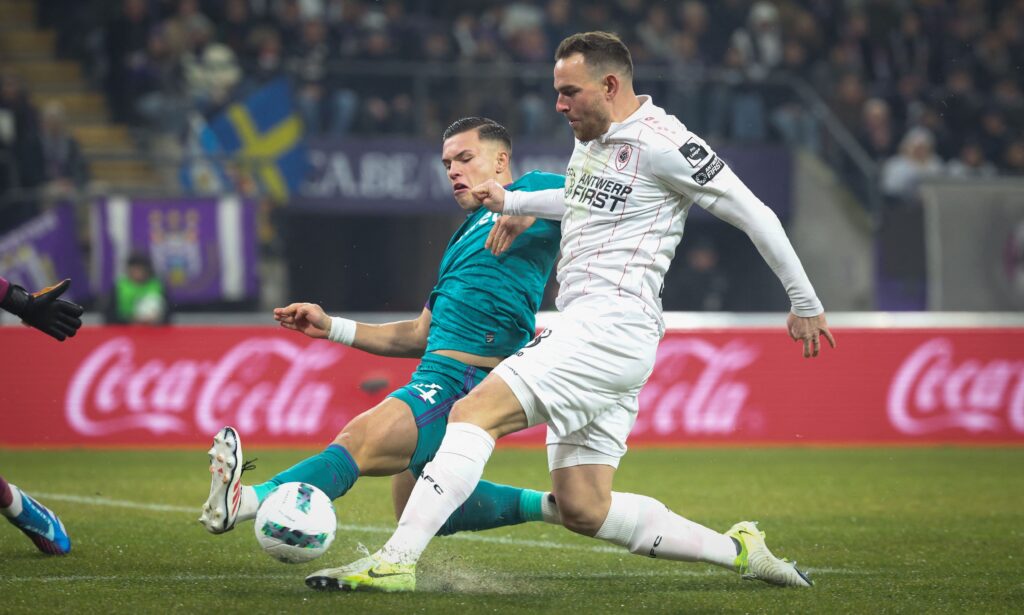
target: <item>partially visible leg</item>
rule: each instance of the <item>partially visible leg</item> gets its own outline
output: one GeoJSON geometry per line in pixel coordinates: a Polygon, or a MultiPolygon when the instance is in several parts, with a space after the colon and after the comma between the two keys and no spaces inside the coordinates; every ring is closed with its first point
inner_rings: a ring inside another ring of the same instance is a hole
{"type": "Polygon", "coordinates": [[[319,488],[333,500],[344,495],[361,475],[389,475],[397,473],[406,467],[416,443],[416,426],[409,408],[402,400],[390,397],[352,420],[327,449],[302,461],[265,482],[254,486],[242,486],[241,473],[246,467],[243,460],[240,438],[233,428],[226,427],[219,432],[210,451],[212,476],[210,493],[199,520],[212,534],[230,531],[239,520],[249,520],[254,518],[261,503],[277,485],[289,482],[306,482],[319,488]]]}
{"type": "Polygon", "coordinates": [[[579,465],[552,470],[553,489],[565,526],[572,531],[604,540],[625,547],[634,554],[684,561],[702,561],[735,570],[735,562],[739,549],[733,539],[681,517],[653,498],[634,494],[611,491],[615,468],[609,465],[579,465]]]}
{"type": "Polygon", "coordinates": [[[496,438],[526,426],[526,416],[510,388],[493,373],[454,406],[446,432],[433,461],[427,464],[418,478],[401,515],[398,527],[386,544],[374,554],[342,567],[317,571],[306,578],[306,585],[315,589],[367,589],[386,592],[415,590],[415,564],[432,537],[436,535],[455,510],[469,498],[477,486],[486,463],[493,449],[496,438]]]}
{"type": "MultiPolygon", "coordinates": [[[[738,523],[724,535],[680,516],[655,499],[641,495],[610,491],[615,469],[612,465],[588,464],[552,469],[553,488],[565,526],[572,531],[604,540],[624,547],[634,554],[679,561],[697,561],[709,563],[743,574],[744,578],[757,579],[780,586],[810,587],[813,583],[792,563],[775,557],[764,543],[764,534],[751,522],[738,523]]],[[[578,447],[593,457],[601,454],[584,447],[578,447]]],[[[575,446],[562,444],[562,449],[575,446]]]]}
{"type": "Polygon", "coordinates": [[[395,533],[381,550],[382,558],[393,563],[414,564],[433,536],[437,534],[447,520],[470,496],[478,485],[485,465],[493,450],[495,439],[526,427],[526,416],[513,392],[499,376],[491,374],[465,397],[453,405],[445,435],[433,460],[425,466],[413,490],[395,533]]]}
{"type": "Polygon", "coordinates": [[[417,428],[409,406],[397,398],[389,397],[373,408],[361,414],[347,424],[327,449],[279,473],[267,481],[252,487],[258,505],[278,485],[288,482],[305,482],[320,488],[333,500],[344,496],[360,476],[387,476],[397,474],[407,467],[417,440],[417,428]]]}
{"type": "Polygon", "coordinates": [[[392,477],[392,498],[396,522],[400,519],[416,482],[417,477],[410,471],[401,472],[392,477]]]}
{"type": "MultiPolygon", "coordinates": [[[[448,535],[461,531],[478,531],[543,519],[546,501],[542,492],[497,484],[481,480],[465,502],[456,509],[439,530],[438,535],[448,535]]],[[[411,476],[408,482],[402,482],[409,488],[402,496],[403,507],[413,488],[415,479],[422,473],[425,466],[433,460],[442,443],[448,423],[448,414],[439,415],[425,415],[428,419],[433,416],[433,420],[421,421],[416,449],[409,464],[409,472],[403,473],[411,476]]]]}
{"type": "Polygon", "coordinates": [[[0,476],[0,513],[27,536],[41,552],[51,555],[65,555],[71,550],[71,543],[63,524],[54,513],[0,476]]]}

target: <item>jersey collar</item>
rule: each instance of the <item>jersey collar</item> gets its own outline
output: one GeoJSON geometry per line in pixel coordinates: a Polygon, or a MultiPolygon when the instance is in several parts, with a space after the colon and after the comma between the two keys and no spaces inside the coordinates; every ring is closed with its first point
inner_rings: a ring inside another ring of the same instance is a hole
{"type": "Polygon", "coordinates": [[[636,111],[621,122],[611,123],[608,130],[598,138],[598,141],[604,144],[620,129],[646,116],[651,114],[654,106],[650,95],[638,95],[641,104],[636,111]]]}

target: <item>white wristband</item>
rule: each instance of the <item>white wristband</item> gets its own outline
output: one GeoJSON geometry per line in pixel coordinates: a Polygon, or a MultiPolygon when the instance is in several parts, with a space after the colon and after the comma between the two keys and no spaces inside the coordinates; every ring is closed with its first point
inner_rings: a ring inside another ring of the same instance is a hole
{"type": "Polygon", "coordinates": [[[355,321],[349,319],[338,317],[331,317],[331,327],[328,336],[328,340],[350,346],[354,343],[357,325],[355,321]]]}

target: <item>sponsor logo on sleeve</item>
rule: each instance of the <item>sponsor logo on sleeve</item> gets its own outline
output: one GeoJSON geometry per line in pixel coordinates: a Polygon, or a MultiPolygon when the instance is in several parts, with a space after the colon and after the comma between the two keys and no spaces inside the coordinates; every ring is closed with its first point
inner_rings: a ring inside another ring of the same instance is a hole
{"type": "Polygon", "coordinates": [[[692,178],[698,185],[703,186],[710,182],[725,166],[724,162],[719,157],[715,156],[706,164],[699,171],[692,175],[692,178]]]}
{"type": "Polygon", "coordinates": [[[679,148],[679,151],[693,168],[697,168],[711,153],[703,145],[691,138],[679,148]]]}

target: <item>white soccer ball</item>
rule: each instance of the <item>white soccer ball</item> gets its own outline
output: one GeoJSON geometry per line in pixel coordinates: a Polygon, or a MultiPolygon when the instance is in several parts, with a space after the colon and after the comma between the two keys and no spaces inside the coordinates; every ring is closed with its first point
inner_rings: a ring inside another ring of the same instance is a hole
{"type": "Polygon", "coordinates": [[[301,563],[313,560],[326,552],[335,537],[337,521],[332,502],[324,492],[310,484],[298,482],[281,484],[267,496],[258,509],[254,527],[257,540],[265,552],[275,559],[287,563],[301,563]]]}

